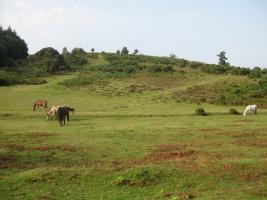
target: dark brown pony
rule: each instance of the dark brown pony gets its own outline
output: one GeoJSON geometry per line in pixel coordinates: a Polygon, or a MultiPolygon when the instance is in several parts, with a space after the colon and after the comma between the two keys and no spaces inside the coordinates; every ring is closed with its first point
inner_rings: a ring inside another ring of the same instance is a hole
{"type": "Polygon", "coordinates": [[[36,100],[34,103],[33,107],[33,111],[37,110],[36,109],[36,106],[39,110],[39,107],[43,107],[44,109],[47,108],[47,100],[43,99],[39,99],[41,100],[36,100]]]}
{"type": "Polygon", "coordinates": [[[67,121],[69,121],[69,113],[70,111],[73,112],[75,111],[75,109],[67,106],[59,106],[57,110],[57,118],[60,125],[62,128],[63,123],[65,126],[65,120],[67,117],[67,121]]]}

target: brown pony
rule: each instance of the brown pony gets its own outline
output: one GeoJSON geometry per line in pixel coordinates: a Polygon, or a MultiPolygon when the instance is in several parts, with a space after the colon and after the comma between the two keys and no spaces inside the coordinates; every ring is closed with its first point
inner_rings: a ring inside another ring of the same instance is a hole
{"type": "Polygon", "coordinates": [[[36,109],[36,106],[39,110],[39,107],[43,107],[44,109],[47,108],[47,100],[43,99],[39,99],[41,100],[36,100],[34,103],[33,107],[33,111],[37,110],[36,109]]]}

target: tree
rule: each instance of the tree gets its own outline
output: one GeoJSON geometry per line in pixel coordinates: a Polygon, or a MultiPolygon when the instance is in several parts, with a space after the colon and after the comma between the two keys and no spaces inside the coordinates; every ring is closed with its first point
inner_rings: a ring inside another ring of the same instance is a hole
{"type": "Polygon", "coordinates": [[[120,50],[118,50],[117,49],[116,54],[120,54],[120,50]]]}
{"type": "Polygon", "coordinates": [[[172,53],[170,53],[170,58],[173,59],[177,59],[176,55],[172,53]]]}
{"type": "Polygon", "coordinates": [[[133,53],[135,55],[137,55],[139,53],[138,49],[135,49],[133,53]]]}
{"type": "Polygon", "coordinates": [[[72,69],[75,70],[88,63],[86,57],[86,52],[81,48],[75,48],[70,52],[72,53],[65,54],[64,57],[65,62],[67,67],[72,69]]]}
{"type": "Polygon", "coordinates": [[[219,65],[229,65],[229,63],[225,61],[228,59],[225,55],[226,53],[223,51],[222,51],[217,55],[219,58],[219,65]]]}
{"type": "Polygon", "coordinates": [[[94,47],[93,49],[92,47],[91,52],[94,53],[95,51],[94,47]]]}
{"type": "Polygon", "coordinates": [[[48,73],[53,73],[57,71],[62,70],[66,68],[65,65],[64,57],[56,50],[51,47],[47,47],[42,49],[33,55],[29,56],[26,63],[26,66],[31,67],[36,67],[48,73]]]}
{"type": "Polygon", "coordinates": [[[79,48],[75,47],[77,48],[73,48],[72,52],[71,53],[73,54],[80,55],[84,55],[87,53],[83,50],[85,49],[79,48]]]}
{"type": "Polygon", "coordinates": [[[121,54],[128,54],[129,52],[130,51],[126,48],[128,47],[123,47],[121,51],[121,54]]]}
{"type": "Polygon", "coordinates": [[[66,47],[63,47],[62,54],[63,56],[68,54],[69,53],[66,47]]]}
{"type": "Polygon", "coordinates": [[[4,66],[8,64],[8,66],[14,66],[9,63],[12,62],[16,60],[26,58],[28,55],[28,49],[27,45],[24,40],[19,37],[16,32],[11,29],[11,27],[8,27],[8,29],[4,30],[0,25],[0,66],[4,66]]]}

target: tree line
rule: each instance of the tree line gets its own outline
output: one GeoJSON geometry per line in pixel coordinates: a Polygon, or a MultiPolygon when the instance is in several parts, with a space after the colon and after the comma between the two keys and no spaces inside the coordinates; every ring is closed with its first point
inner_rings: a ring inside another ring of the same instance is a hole
{"type": "MultiPolygon", "coordinates": [[[[95,53],[95,49],[93,47],[90,53],[88,53],[81,48],[75,48],[70,51],[69,52],[65,46],[61,53],[51,47],[44,48],[32,55],[28,55],[28,47],[24,40],[19,37],[16,32],[9,27],[4,30],[0,25],[0,67],[13,68],[13,69],[24,68],[30,68],[50,74],[58,72],[58,71],[67,70],[73,71],[82,68],[83,66],[90,65],[88,57],[91,56],[96,56],[100,53],[95,53]]],[[[209,64],[200,62],[190,61],[184,59],[180,59],[171,54],[169,57],[165,57],[149,56],[140,54],[138,49],[135,49],[131,54],[127,47],[123,47],[121,50],[117,50],[116,54],[101,52],[109,63],[111,64],[102,68],[109,71],[119,71],[134,72],[139,69],[146,67],[143,63],[150,63],[150,71],[159,72],[169,70],[176,66],[179,67],[185,67],[198,68],[206,73],[217,74],[225,74],[246,75],[252,78],[258,78],[267,73],[267,69],[263,69],[256,67],[252,69],[232,66],[227,61],[226,53],[222,51],[218,54],[219,60],[218,64],[209,64]]]]}

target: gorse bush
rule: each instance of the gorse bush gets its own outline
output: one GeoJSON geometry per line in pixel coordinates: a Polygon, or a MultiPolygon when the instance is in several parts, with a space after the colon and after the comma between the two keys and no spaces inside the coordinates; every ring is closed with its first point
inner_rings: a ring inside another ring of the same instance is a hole
{"type": "Polygon", "coordinates": [[[240,114],[236,109],[232,108],[229,109],[229,114],[234,115],[239,115],[240,114]]]}
{"type": "Polygon", "coordinates": [[[46,80],[34,77],[27,78],[20,75],[9,75],[7,76],[1,76],[0,79],[0,86],[6,86],[19,84],[32,85],[43,84],[47,83],[46,80]]]}
{"type": "Polygon", "coordinates": [[[152,73],[165,72],[173,72],[174,70],[172,66],[159,66],[155,65],[157,66],[152,66],[148,67],[148,72],[152,73]]]}
{"type": "Polygon", "coordinates": [[[197,108],[195,111],[195,115],[200,116],[206,116],[207,114],[203,108],[197,108]]]}

